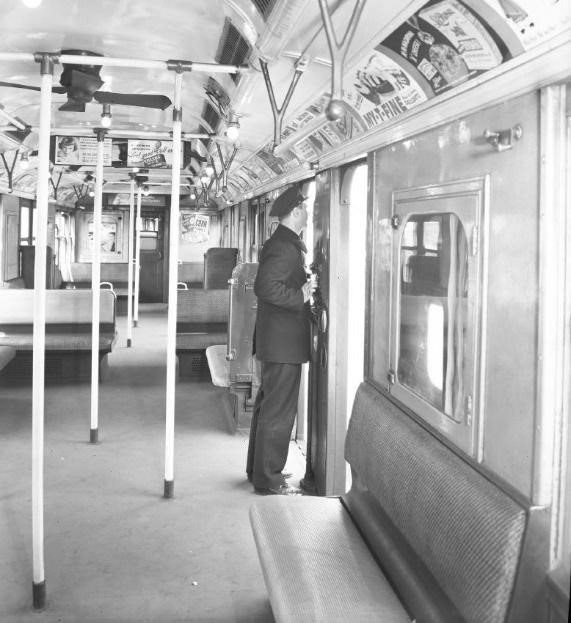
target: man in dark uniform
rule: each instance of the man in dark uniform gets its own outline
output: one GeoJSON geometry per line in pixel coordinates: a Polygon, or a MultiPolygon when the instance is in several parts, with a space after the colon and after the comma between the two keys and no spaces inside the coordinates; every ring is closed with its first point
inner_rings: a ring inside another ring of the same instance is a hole
{"type": "Polygon", "coordinates": [[[262,248],[254,288],[258,302],[254,341],[254,351],[261,364],[261,383],[256,399],[250,433],[247,467],[247,474],[258,494],[298,495],[299,490],[286,484],[282,471],[286,463],[290,439],[296,415],[302,364],[310,359],[310,297],[315,286],[307,277],[304,265],[305,246],[299,235],[308,223],[305,200],[298,187],[294,185],[274,200],[270,215],[280,218],[278,227],[262,248]]]}

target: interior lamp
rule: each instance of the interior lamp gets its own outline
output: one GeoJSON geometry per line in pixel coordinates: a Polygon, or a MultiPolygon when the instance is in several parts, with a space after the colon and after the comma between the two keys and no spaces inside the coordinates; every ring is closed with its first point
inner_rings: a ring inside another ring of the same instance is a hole
{"type": "Polygon", "coordinates": [[[26,7],[31,8],[36,8],[41,4],[42,0],[22,0],[22,2],[26,7]]]}
{"type": "Polygon", "coordinates": [[[145,184],[142,188],[142,192],[144,196],[149,196],[150,192],[149,186],[145,184]]]}
{"type": "Polygon", "coordinates": [[[103,104],[103,111],[101,115],[101,126],[105,128],[109,128],[111,126],[112,120],[112,116],[110,108],[110,104],[103,104]]]}
{"type": "Polygon", "coordinates": [[[20,157],[20,167],[23,171],[28,169],[30,164],[29,160],[29,156],[28,152],[23,152],[20,157]]]}
{"type": "Polygon", "coordinates": [[[226,136],[231,142],[235,142],[238,139],[239,135],[240,126],[238,120],[229,121],[227,125],[226,136]]]}
{"type": "Polygon", "coordinates": [[[204,171],[207,176],[210,177],[214,174],[214,168],[212,164],[207,164],[204,171]]]}

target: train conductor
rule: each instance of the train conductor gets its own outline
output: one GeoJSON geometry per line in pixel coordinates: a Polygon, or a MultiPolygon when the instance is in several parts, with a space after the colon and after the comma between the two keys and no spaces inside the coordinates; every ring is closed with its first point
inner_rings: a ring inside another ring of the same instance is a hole
{"type": "Polygon", "coordinates": [[[258,301],[254,340],[254,352],[261,365],[261,384],[256,398],[250,433],[247,464],[247,474],[257,494],[297,495],[300,490],[287,484],[282,471],[286,463],[291,434],[296,416],[302,364],[310,359],[310,298],[315,286],[312,280],[308,281],[304,264],[304,257],[307,250],[300,236],[307,224],[308,216],[305,198],[296,185],[277,196],[269,215],[278,217],[279,223],[275,231],[262,248],[254,288],[258,301]]]}

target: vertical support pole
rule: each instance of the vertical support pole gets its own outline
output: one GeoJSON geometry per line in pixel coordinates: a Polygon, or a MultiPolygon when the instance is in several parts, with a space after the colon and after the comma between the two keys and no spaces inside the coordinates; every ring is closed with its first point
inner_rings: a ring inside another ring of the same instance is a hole
{"type": "Polygon", "coordinates": [[[128,278],[127,332],[127,347],[131,347],[132,341],[133,311],[133,266],[134,256],[133,252],[134,232],[133,222],[134,216],[134,206],[135,184],[134,176],[131,177],[129,212],[128,249],[128,278]]]}
{"type": "Polygon", "coordinates": [[[100,275],[101,241],[102,190],[103,186],[103,169],[104,141],[106,130],[100,128],[95,130],[97,137],[97,157],[93,225],[92,256],[92,346],[91,369],[91,410],[90,443],[98,443],[99,374],[100,309],[100,275]]]}
{"type": "Polygon", "coordinates": [[[133,326],[137,327],[138,323],[139,305],[140,272],[140,262],[141,218],[141,198],[142,190],[140,185],[138,185],[137,200],[136,227],[135,256],[135,281],[134,304],[134,315],[133,326]]]}
{"type": "Polygon", "coordinates": [[[46,593],[44,558],[44,407],[45,357],[46,282],[46,258],[47,236],[49,158],[50,140],[51,94],[53,76],[53,62],[49,56],[43,55],[40,60],[41,64],[41,90],[37,190],[37,224],[34,275],[34,292],[33,305],[34,311],[33,342],[32,433],[32,510],[33,584],[33,607],[37,610],[44,610],[46,593]]]}
{"type": "Polygon", "coordinates": [[[182,74],[178,70],[175,74],[175,83],[173,109],[173,139],[172,180],[169,239],[170,240],[169,259],[168,316],[167,341],[166,411],[164,498],[172,498],[174,490],[174,434],[175,412],[176,378],[176,342],[177,296],[179,235],[179,190],[180,186],[182,113],[181,104],[182,74]]]}

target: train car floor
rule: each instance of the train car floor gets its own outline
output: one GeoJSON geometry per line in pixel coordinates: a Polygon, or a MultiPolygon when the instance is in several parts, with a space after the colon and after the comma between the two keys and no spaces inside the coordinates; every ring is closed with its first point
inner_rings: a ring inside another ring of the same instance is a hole
{"type": "MultiPolygon", "coordinates": [[[[163,499],[166,354],[166,309],[159,305],[142,305],[131,348],[126,348],[126,318],[119,317],[119,339],[109,359],[109,376],[99,387],[99,443],[90,445],[90,382],[47,385],[45,393],[45,571],[47,602],[44,611],[36,612],[32,609],[31,386],[0,386],[0,430],[2,466],[0,473],[0,622],[5,623],[71,623],[216,622],[271,623],[273,619],[248,519],[248,508],[256,498],[244,474],[248,438],[246,432],[230,435],[227,390],[205,381],[177,383],[176,396],[174,498],[163,499]]],[[[303,475],[304,461],[296,445],[292,443],[287,469],[294,473],[293,485],[303,475]]]]}

